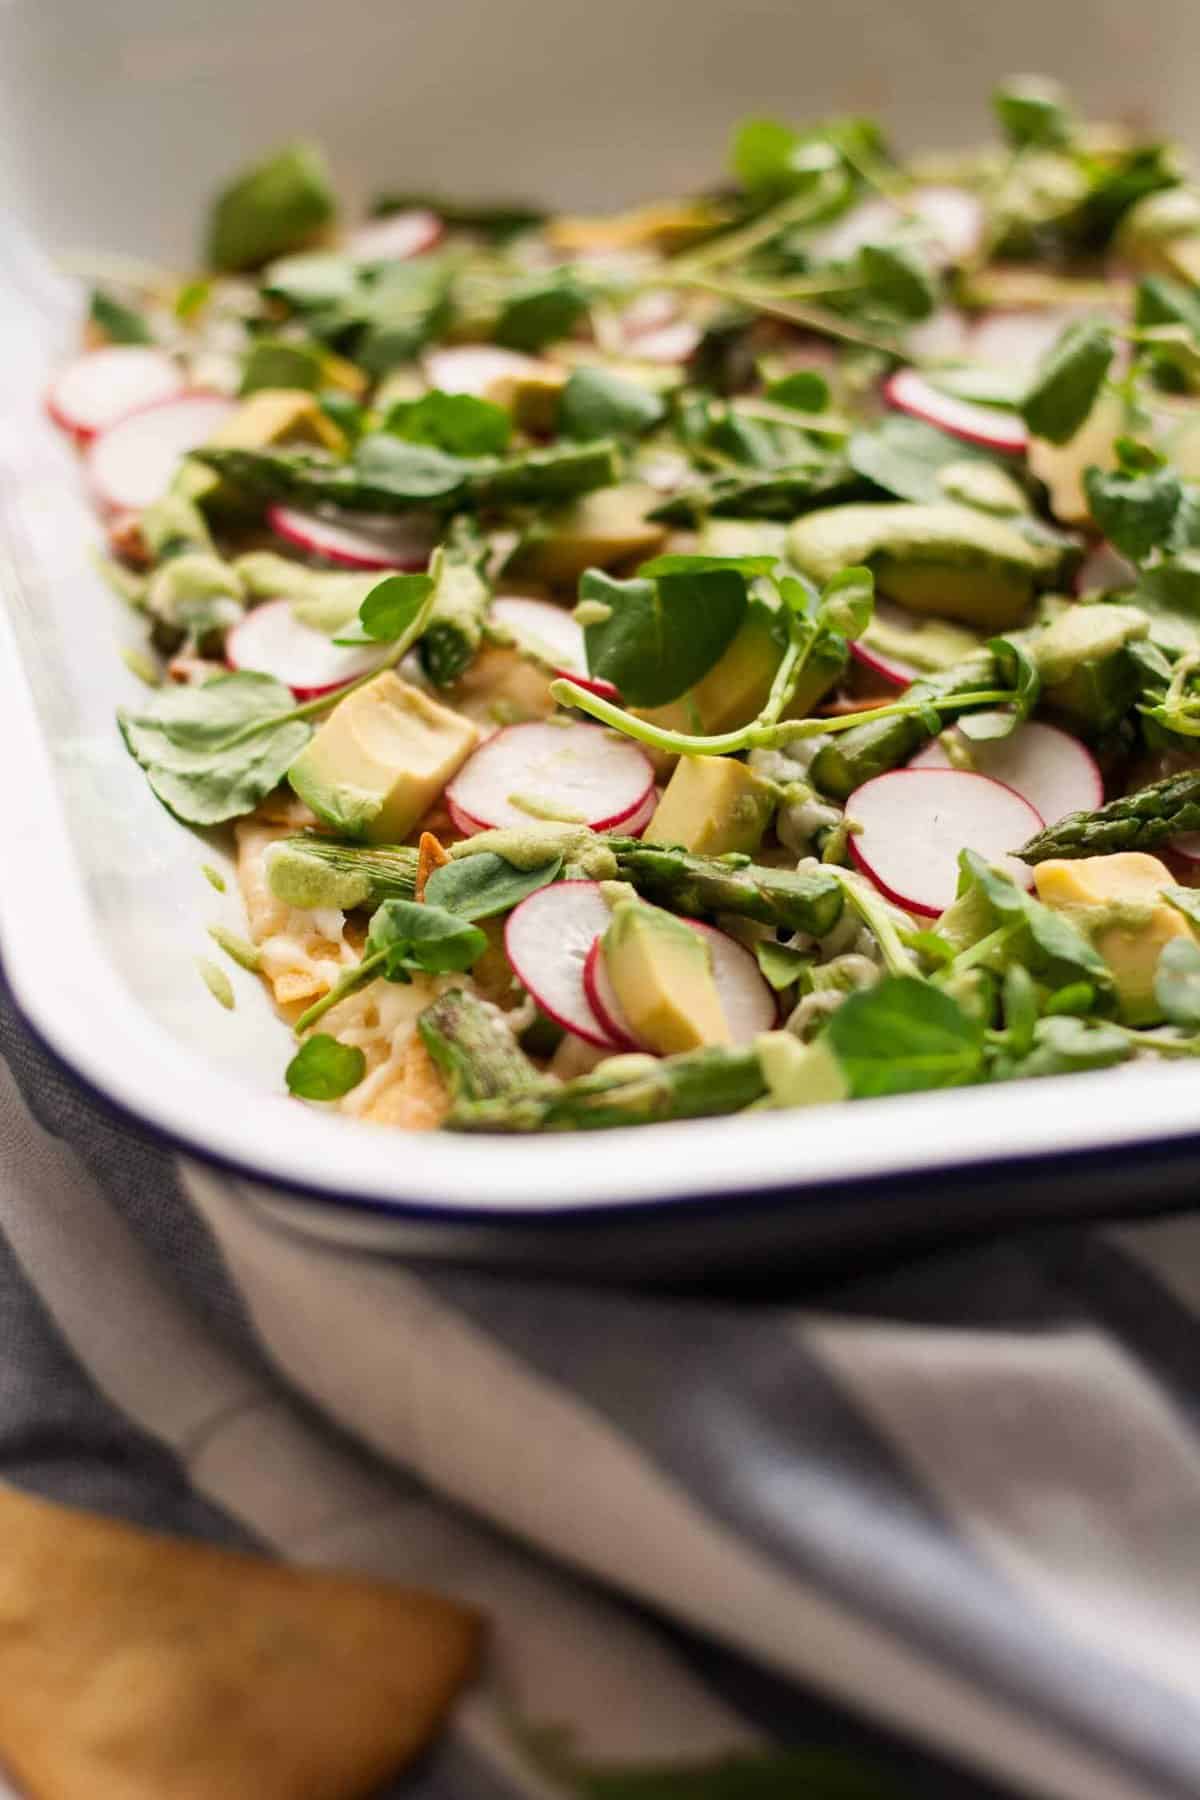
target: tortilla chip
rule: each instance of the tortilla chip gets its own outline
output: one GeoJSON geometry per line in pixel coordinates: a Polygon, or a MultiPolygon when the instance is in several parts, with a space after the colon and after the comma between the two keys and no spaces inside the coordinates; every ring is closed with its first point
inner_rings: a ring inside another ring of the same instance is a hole
{"type": "Polygon", "coordinates": [[[450,1098],[448,1089],[440,1071],[419,1036],[414,1036],[406,1049],[403,1076],[404,1104],[400,1122],[408,1130],[433,1130],[441,1125],[450,1111],[450,1098]]]}
{"type": "Polygon", "coordinates": [[[285,1567],[258,1558],[155,1535],[0,1489],[0,1763],[38,1800],[356,1800],[369,1795],[424,1749],[477,1662],[482,1624],[473,1612],[438,1596],[363,1578],[285,1567]]]}

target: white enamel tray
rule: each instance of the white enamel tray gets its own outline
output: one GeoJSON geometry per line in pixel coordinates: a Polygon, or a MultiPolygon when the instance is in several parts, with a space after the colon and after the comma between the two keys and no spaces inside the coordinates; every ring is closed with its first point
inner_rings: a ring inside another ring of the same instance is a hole
{"type": "MultiPolygon", "coordinates": [[[[233,968],[237,1011],[218,1008],[196,970],[211,921],[239,924],[235,897],[214,894],[200,867],[228,859],[169,818],[121,747],[112,713],[141,691],[117,653],[140,632],[89,566],[98,532],[71,453],[43,417],[46,373],[74,337],[76,304],[12,230],[0,227],[0,947],[8,980],[30,1026],[81,1081],[164,1139],[238,1173],[253,1201],[302,1229],[364,1245],[617,1274],[690,1275],[981,1228],[1002,1222],[1182,1204],[1200,1174],[1200,1071],[1161,1067],[797,1113],[538,1140],[398,1136],[291,1103],[281,1089],[289,1039],[253,978],[233,968]]],[[[319,125],[336,141],[337,108],[356,108],[348,160],[403,176],[381,113],[365,134],[362,110],[382,107],[387,88],[369,56],[355,55],[364,86],[352,103],[337,56],[302,77],[330,103],[320,118],[293,98],[288,119],[273,89],[256,115],[244,63],[222,51],[222,68],[246,107],[226,133],[217,115],[169,112],[222,31],[258,37],[278,7],[154,7],[132,0],[100,8],[35,8],[0,2],[0,158],[35,227],[82,240],[97,160],[80,133],[94,122],[99,146],[148,197],[141,212],[128,194],[93,208],[92,240],[145,250],[169,236],[158,161],[188,169],[178,210],[189,219],[211,173],[290,126],[319,125]],[[73,144],[39,131],[35,109],[58,80],[76,103],[73,144]],[[119,93],[101,97],[95,13],[129,30],[105,41],[119,93]],[[139,85],[149,98],[138,153],[112,123],[124,93],[126,127],[137,114],[139,85]],[[64,51],[66,16],[77,17],[81,38],[64,51]]],[[[752,60],[740,49],[749,15],[741,8],[695,5],[685,16],[711,55],[730,53],[728,91],[699,90],[694,109],[631,75],[632,137],[666,149],[657,166],[664,186],[710,166],[700,154],[753,101],[802,113],[832,99],[870,102],[897,93],[911,125],[949,70],[920,68],[910,52],[914,16],[969,54],[972,99],[1013,63],[1070,67],[1064,47],[1041,56],[1030,37],[1012,54],[1000,38],[974,43],[958,8],[923,3],[895,38],[893,8],[863,6],[816,45],[823,69],[864,68],[862,12],[912,76],[912,88],[849,82],[818,97],[811,54],[805,81],[783,96],[778,57],[803,50],[802,8],[772,11],[752,60]]],[[[350,8],[385,36],[398,13],[442,72],[442,109],[419,82],[412,89],[418,120],[396,128],[411,161],[414,131],[447,132],[448,40],[457,26],[509,10],[400,8],[350,8]]],[[[577,199],[599,189],[611,149],[622,194],[641,189],[626,135],[591,136],[540,185],[577,199]]],[[[580,43],[563,43],[565,3],[523,7],[507,57],[540,43],[543,81],[557,59],[577,86],[580,43]]],[[[478,129],[474,159],[493,187],[538,185],[527,144],[491,154],[478,129]]],[[[1151,5],[1139,13],[1175,19],[1175,41],[1156,47],[1169,123],[1182,34],[1200,45],[1196,15],[1151,5]]],[[[482,92],[484,50],[464,30],[454,39],[467,92],[482,92]]],[[[1079,42],[1093,90],[1113,102],[1121,87],[1091,41],[1079,42]]],[[[287,13],[311,57],[328,9],[292,2],[287,13]]],[[[664,7],[602,6],[611,32],[638,18],[644,33],[664,7]]],[[[1071,15],[1119,33],[1126,7],[1067,7],[1071,15]]],[[[947,133],[967,131],[960,72],[955,72],[947,133]]],[[[493,121],[511,126],[511,94],[492,85],[493,121]]],[[[538,129],[566,132],[560,98],[538,129]]],[[[470,168],[452,158],[448,181],[469,181],[470,168]]],[[[595,36],[595,11],[579,8],[580,27],[595,36]]],[[[690,37],[683,53],[694,75],[698,50],[690,37]]]]}

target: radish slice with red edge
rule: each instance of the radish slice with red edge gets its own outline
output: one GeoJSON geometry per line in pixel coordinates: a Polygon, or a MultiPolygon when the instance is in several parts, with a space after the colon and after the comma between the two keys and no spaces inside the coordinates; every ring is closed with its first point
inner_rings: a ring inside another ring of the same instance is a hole
{"type": "Polygon", "coordinates": [[[392,569],[423,571],[438,540],[437,523],[429,516],[414,514],[401,518],[384,515],[341,516],[312,513],[276,503],[268,508],[267,519],[274,533],[310,555],[343,567],[362,570],[392,569]]]}
{"type": "Polygon", "coordinates": [[[257,605],[230,631],[226,644],[226,659],[233,670],[269,674],[288,686],[300,701],[330,693],[380,665],[389,655],[390,646],[338,646],[326,635],[298,621],[287,599],[278,599],[257,605]]]}
{"type": "MultiPolygon", "coordinates": [[[[963,740],[977,772],[1010,786],[1040,814],[1046,826],[1052,826],[1069,813],[1097,809],[1104,801],[1103,778],[1094,757],[1078,739],[1056,727],[1035,719],[1016,728],[1009,736],[997,739],[963,740]]],[[[942,743],[935,739],[910,760],[909,769],[948,768],[954,767],[942,743]]]]}
{"type": "Polygon", "coordinates": [[[47,394],[47,407],[56,424],[83,439],[89,439],[128,414],[183,393],[186,384],[178,364],[165,351],[148,346],[121,345],[99,348],[76,358],[58,373],[47,394]]]}
{"type": "Polygon", "coordinates": [[[592,1046],[616,1053],[627,1046],[606,1031],[589,1003],[584,988],[584,966],[591,947],[607,929],[611,915],[598,881],[559,881],[537,891],[518,904],[507,920],[504,939],[505,951],[513,973],[545,1015],[592,1046]]]}
{"type": "Polygon", "coordinates": [[[139,510],[162,498],[171,486],[183,457],[209,440],[234,410],[234,402],[222,396],[192,391],[162,400],[125,416],[93,439],[86,453],[86,468],[93,488],[103,505],[114,510],[139,510]]]}
{"type": "MultiPolygon", "coordinates": [[[[607,829],[614,835],[640,837],[648,826],[657,808],[659,797],[657,789],[652,789],[643,805],[633,814],[607,829]]],[[[490,828],[455,805],[452,800],[447,799],[446,806],[451,823],[459,834],[464,837],[476,835],[490,828]]]]}
{"type": "MultiPolygon", "coordinates": [[[[777,1004],[750,951],[726,934],[702,921],[682,919],[709,944],[713,976],[733,1045],[750,1044],[760,1033],[771,1030],[777,1022],[777,1004]]],[[[607,966],[602,941],[598,938],[588,955],[584,970],[584,989],[592,1009],[604,1029],[626,1049],[645,1050],[619,1003],[607,966]]]]}
{"type": "Polygon", "coordinates": [[[972,849],[1027,889],[1033,879],[1030,869],[1011,854],[1044,827],[1042,817],[1030,803],[1011,788],[988,776],[954,769],[907,769],[880,775],[861,785],[847,800],[845,816],[859,828],[848,839],[855,863],[885,896],[912,913],[934,918],[955,899],[959,871],[958,858],[962,849],[972,849]]]}
{"type": "Polygon", "coordinates": [[[1136,568],[1110,544],[1103,542],[1090,551],[1081,563],[1075,579],[1075,593],[1080,596],[1092,591],[1104,591],[1131,588],[1138,579],[1136,568]]]}
{"type": "Polygon", "coordinates": [[[346,252],[358,262],[383,262],[407,260],[434,248],[443,236],[442,220],[434,213],[426,209],[409,209],[367,222],[351,234],[345,246],[346,252]]]}
{"type": "Polygon", "coordinates": [[[534,721],[506,727],[487,740],[461,768],[447,789],[447,798],[459,813],[485,827],[527,827],[533,818],[585,824],[597,832],[614,828],[638,814],[653,789],[654,771],[647,757],[631,743],[595,726],[572,721],[534,721]]]}
{"type": "Polygon", "coordinates": [[[486,397],[495,383],[507,379],[520,380],[540,370],[542,366],[536,359],[500,346],[485,344],[461,344],[431,351],[424,359],[424,372],[431,387],[449,393],[486,397]]]}
{"type": "Polygon", "coordinates": [[[519,595],[496,597],[490,609],[490,618],[512,633],[516,647],[550,665],[555,676],[564,676],[604,699],[619,700],[618,690],[610,681],[588,675],[583,629],[569,611],[550,602],[519,595]]]}
{"type": "Polygon", "coordinates": [[[942,265],[968,261],[980,247],[986,223],[985,212],[978,198],[967,190],[947,185],[933,184],[912,189],[905,197],[904,209],[881,195],[862,201],[835,224],[815,236],[810,245],[811,253],[821,261],[844,262],[854,256],[865,244],[892,239],[909,218],[915,220],[928,240],[932,240],[933,260],[942,265]]]}
{"type": "Polygon", "coordinates": [[[893,408],[931,424],[964,441],[1005,453],[1022,453],[1028,446],[1028,432],[1023,422],[1016,414],[944,394],[915,369],[904,369],[893,374],[884,384],[884,398],[893,408]]]}
{"type": "Polygon", "coordinates": [[[969,349],[970,360],[1030,376],[1066,327],[1088,313],[1091,309],[1072,307],[1051,307],[1047,308],[999,309],[985,314],[972,328],[969,349]]]}

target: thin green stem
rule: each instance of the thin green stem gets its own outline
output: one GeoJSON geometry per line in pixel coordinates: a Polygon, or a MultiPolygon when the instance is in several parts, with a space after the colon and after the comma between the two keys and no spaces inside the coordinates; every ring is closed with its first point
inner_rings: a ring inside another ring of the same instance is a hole
{"type": "Polygon", "coordinates": [[[849,904],[875,937],[888,972],[897,976],[911,976],[919,974],[917,961],[901,940],[898,927],[882,897],[860,877],[848,870],[831,866],[831,871],[842,887],[849,904]]]}
{"type": "Polygon", "coordinates": [[[925,358],[909,356],[900,342],[879,337],[851,325],[839,315],[819,307],[785,303],[763,295],[754,283],[727,281],[699,276],[689,276],[686,284],[730,302],[743,305],[813,332],[894,358],[906,360],[919,367],[924,366],[925,358]]]}
{"type": "Polygon", "coordinates": [[[824,204],[826,183],[822,180],[804,194],[790,196],[769,208],[755,220],[736,230],[722,234],[695,251],[680,253],[668,264],[668,273],[689,275],[710,270],[735,259],[745,259],[784,230],[804,223],[824,204]]]}
{"type": "Polygon", "coordinates": [[[1016,921],[997,928],[957,955],[943,974],[948,975],[959,974],[985,964],[995,951],[1002,949],[1023,929],[1023,921],[1016,921]]]}
{"type": "Polygon", "coordinates": [[[1139,1048],[1168,1057],[1200,1057],[1200,1037],[1176,1039],[1165,1038],[1144,1030],[1138,1030],[1115,1022],[1105,1021],[1139,1048]]]}
{"type": "Polygon", "coordinates": [[[297,1036],[302,1035],[343,999],[367,985],[374,976],[375,971],[386,959],[386,952],[377,952],[343,975],[324,996],[307,1009],[297,1020],[294,1029],[297,1036]]]}

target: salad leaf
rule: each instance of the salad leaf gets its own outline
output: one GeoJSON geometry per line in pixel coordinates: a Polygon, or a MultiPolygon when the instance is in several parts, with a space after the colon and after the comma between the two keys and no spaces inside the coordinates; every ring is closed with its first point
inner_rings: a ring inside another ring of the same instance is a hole
{"type": "Polygon", "coordinates": [[[1167,324],[1183,324],[1196,340],[1200,340],[1200,295],[1183,283],[1162,275],[1148,275],[1139,280],[1135,291],[1134,322],[1137,327],[1150,327],[1167,324]]]}
{"type": "Polygon", "coordinates": [[[1200,556],[1187,552],[1140,571],[1137,588],[1131,597],[1133,604],[1147,614],[1151,622],[1151,637],[1155,644],[1184,651],[1200,647],[1200,556]]]}
{"type": "Polygon", "coordinates": [[[886,977],[875,986],[850,995],[832,1016],[824,1034],[841,1063],[854,1099],[970,1084],[983,1078],[985,1039],[983,1025],[966,1013],[952,997],[915,976],[886,977]]]}
{"type": "Polygon", "coordinates": [[[875,427],[854,432],[846,449],[850,466],[861,476],[900,499],[921,503],[943,503],[947,498],[941,477],[946,469],[968,462],[995,463],[996,459],[978,447],[955,438],[924,421],[896,413],[884,419],[875,427]]]}
{"type": "Polygon", "coordinates": [[[607,618],[584,627],[589,673],[613,682],[629,705],[644,707],[660,706],[684,694],[718,661],[743,622],[748,604],[745,576],[735,568],[709,567],[619,580],[597,570],[588,570],[580,580],[580,600],[598,602],[609,608],[607,618]]]}
{"type": "Polygon", "coordinates": [[[248,813],[280,782],[311,736],[312,727],[298,713],[290,690],[268,675],[244,672],[217,678],[203,685],[161,688],[140,712],[122,708],[117,717],[126,746],[146,772],[152,790],[174,815],[189,824],[211,826],[248,813]]]}
{"type": "Polygon", "coordinates": [[[974,741],[995,740],[1009,735],[1032,714],[1041,693],[1041,677],[1037,666],[1025,645],[1019,639],[999,637],[989,640],[987,647],[994,657],[999,680],[1014,692],[1012,702],[1003,708],[963,714],[957,722],[958,728],[965,736],[974,741]]]}
{"type": "Polygon", "coordinates": [[[1035,1026],[1033,1046],[1027,1055],[1012,1062],[998,1061],[994,1071],[997,1078],[1032,1078],[1099,1069],[1127,1060],[1133,1053],[1134,1046],[1121,1029],[1115,1025],[1064,1015],[1041,1018],[1035,1026]]]}
{"type": "Polygon", "coordinates": [[[795,984],[813,963],[813,954],[769,938],[755,943],[754,952],[760,971],[770,987],[777,992],[783,991],[795,984]]]}
{"type": "Polygon", "coordinates": [[[830,402],[830,387],[825,377],[815,370],[797,370],[770,384],[764,397],[772,404],[807,413],[818,413],[827,409],[830,402]]]}
{"type": "Polygon", "coordinates": [[[550,343],[567,336],[588,310],[589,296],[578,280],[568,273],[558,273],[524,284],[510,295],[502,307],[493,331],[496,343],[521,351],[534,352],[550,343]]]}
{"type": "Polygon", "coordinates": [[[585,367],[573,371],[564,386],[559,417],[560,430],[568,437],[578,440],[633,437],[654,428],[667,416],[665,403],[660,395],[638,382],[603,369],[585,367]]]}
{"type": "Polygon", "coordinates": [[[1074,122],[1066,94],[1058,83],[1043,77],[1020,77],[996,89],[992,97],[993,109],[1005,137],[1014,149],[1063,149],[1071,144],[1075,134],[1074,122]]]}
{"type": "Polygon", "coordinates": [[[371,963],[373,971],[394,982],[409,982],[415,972],[431,974],[468,970],[488,946],[485,933],[460,915],[436,905],[396,899],[383,902],[373,915],[364,950],[363,968],[371,963]]]}
{"type": "Polygon", "coordinates": [[[421,623],[435,585],[433,578],[427,574],[397,574],[385,578],[373,587],[360,606],[357,632],[350,631],[336,637],[334,641],[340,645],[395,641],[414,633],[413,628],[421,623]]]}
{"type": "Polygon", "coordinates": [[[1179,937],[1168,941],[1162,950],[1155,973],[1154,990],[1156,1002],[1170,1023],[1194,1029],[1200,1028],[1200,947],[1190,938],[1179,937]]]}
{"type": "Polygon", "coordinates": [[[1083,476],[1091,515],[1102,534],[1132,561],[1140,563],[1168,543],[1183,495],[1181,480],[1170,467],[1160,467],[1149,472],[1133,473],[1089,468],[1083,476]]]}
{"type": "MultiPolygon", "coordinates": [[[[852,641],[862,636],[873,616],[875,591],[873,571],[864,566],[847,566],[832,577],[821,592],[818,613],[821,624],[848,641],[852,641]]],[[[803,585],[787,579],[779,585],[786,601],[794,588],[803,585]]]]}
{"type": "Polygon", "coordinates": [[[1177,886],[1168,886],[1161,890],[1162,897],[1194,925],[1200,928],[1200,890],[1177,886]]]}
{"type": "Polygon", "coordinates": [[[356,1046],[344,1045],[328,1034],[316,1034],[305,1042],[287,1066],[285,1077],[289,1091],[298,1098],[327,1102],[339,1099],[362,1081],[367,1070],[364,1052],[356,1046]]]}
{"type": "Polygon", "coordinates": [[[144,345],[153,343],[153,335],[147,323],[141,314],[117,300],[102,289],[97,288],[91,292],[88,314],[90,321],[100,329],[111,343],[119,345],[144,345]]]}
{"type": "Polygon", "coordinates": [[[1068,325],[1040,363],[1020,409],[1030,433],[1057,445],[1069,441],[1081,427],[1096,402],[1115,355],[1115,341],[1111,327],[1091,318],[1068,325]]]}
{"type": "Polygon", "coordinates": [[[507,449],[511,433],[511,418],[502,407],[470,394],[454,394],[435,389],[414,400],[393,402],[383,422],[383,430],[409,442],[429,445],[456,456],[467,457],[500,455],[507,449]]]}
{"type": "Polygon", "coordinates": [[[735,128],[730,148],[730,163],[737,180],[748,190],[783,190],[803,183],[806,176],[793,170],[791,160],[799,142],[797,131],[779,121],[769,118],[749,118],[735,128]]]}
{"type": "Polygon", "coordinates": [[[960,855],[959,894],[949,914],[943,916],[941,929],[945,932],[953,919],[962,920],[974,905],[978,922],[975,930],[967,933],[972,946],[1003,927],[1010,928],[1003,945],[1004,958],[1020,961],[1033,972],[1056,986],[1081,980],[1091,983],[1102,998],[1111,1003],[1113,980],[1107,964],[1087,938],[1065,916],[1042,903],[988,863],[974,851],[964,850],[960,855]]]}
{"type": "Polygon", "coordinates": [[[297,142],[284,147],[237,178],[217,196],[210,223],[207,261],[218,270],[238,270],[261,264],[304,243],[335,217],[336,205],[329,170],[320,147],[306,142],[297,142]]]}
{"type": "Polygon", "coordinates": [[[453,860],[434,870],[426,883],[424,905],[431,905],[470,921],[493,917],[509,911],[530,894],[556,880],[562,872],[563,858],[559,856],[529,869],[517,867],[495,852],[482,851],[477,854],[453,860]]]}
{"type": "Polygon", "coordinates": [[[546,217],[544,209],[519,201],[468,201],[439,194],[396,192],[389,191],[376,197],[371,206],[371,217],[382,217],[399,211],[426,210],[435,213],[447,227],[471,231],[498,242],[536,228],[546,217]]]}
{"type": "Polygon", "coordinates": [[[906,320],[918,321],[929,317],[936,308],[938,297],[937,288],[928,268],[914,249],[904,243],[868,244],[861,245],[856,258],[856,273],[866,296],[890,313],[906,320]]]}

